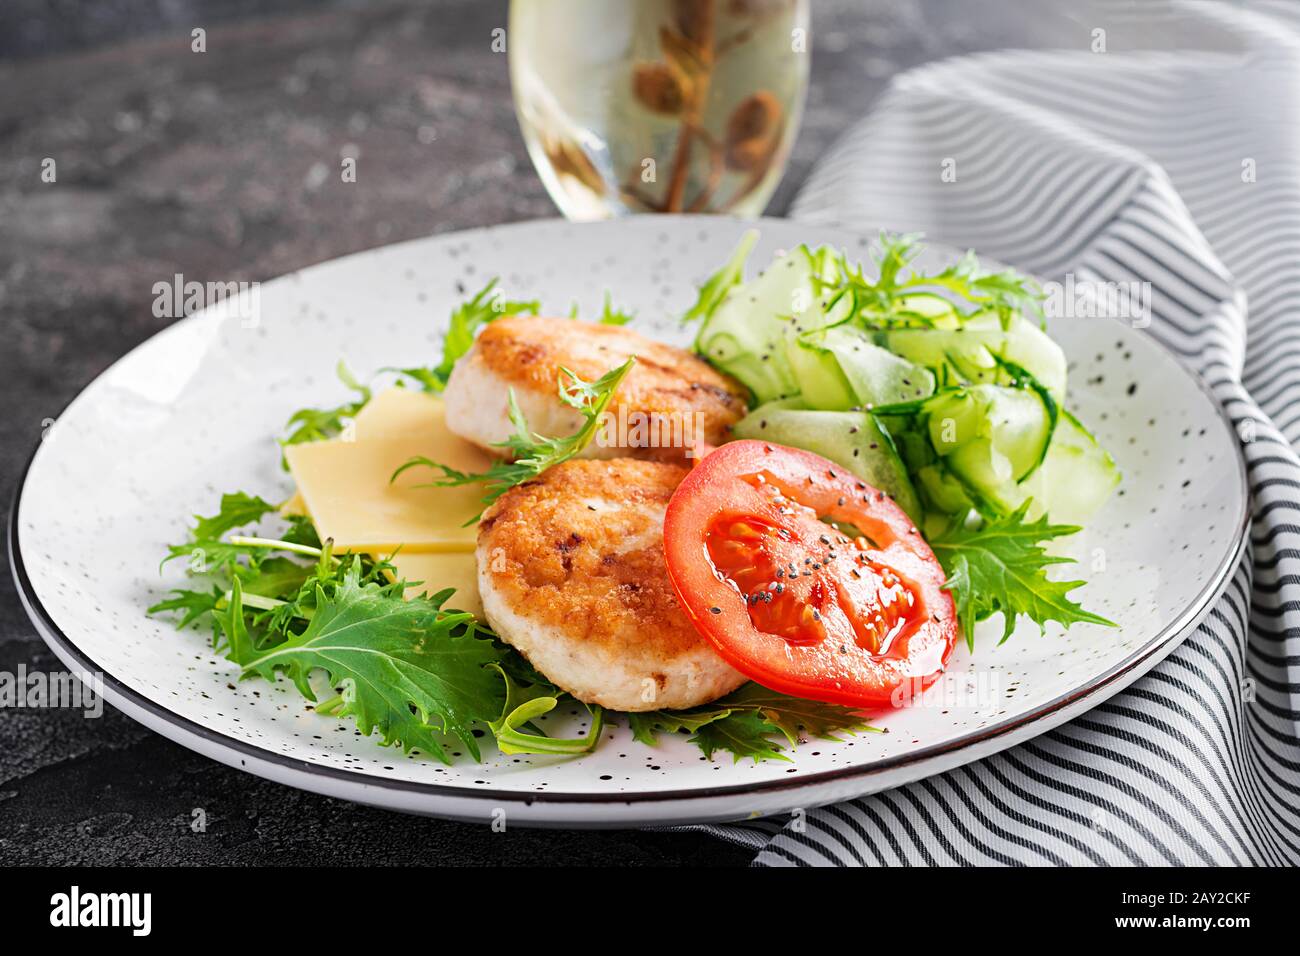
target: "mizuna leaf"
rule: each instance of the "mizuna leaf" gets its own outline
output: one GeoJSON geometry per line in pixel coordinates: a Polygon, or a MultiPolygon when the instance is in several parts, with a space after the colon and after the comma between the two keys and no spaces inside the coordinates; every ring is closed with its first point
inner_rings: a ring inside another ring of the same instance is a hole
{"type": "Polygon", "coordinates": [[[657,734],[662,733],[672,734],[684,732],[695,734],[706,724],[726,718],[732,711],[724,708],[705,707],[687,711],[659,711],[628,713],[629,724],[635,740],[653,747],[657,742],[657,734]]]}
{"type": "Polygon", "coordinates": [[[809,735],[837,741],[839,732],[874,731],[856,711],[843,706],[788,696],[751,682],[714,703],[684,711],[669,710],[627,714],[634,738],[644,744],[655,745],[658,734],[687,732],[694,735],[691,739],[710,759],[716,750],[730,750],[736,758],[769,759],[789,759],[779,754],[783,748],[776,740],[778,734],[794,745],[809,735]]]}
{"type": "Polygon", "coordinates": [[[238,580],[223,622],[231,642],[232,658],[250,673],[272,680],[278,671],[285,673],[308,699],[316,700],[308,678],[312,670],[324,670],[332,686],[342,687],[343,705],[333,713],[354,718],[363,735],[378,731],[384,745],[399,744],[407,751],[416,748],[449,763],[444,737],[457,737],[477,761],[481,754],[471,728],[476,721],[488,722],[500,718],[505,696],[499,676],[487,667],[498,659],[492,641],[478,637],[471,615],[443,612],[437,600],[417,597],[408,601],[375,583],[360,584],[360,564],[355,559],[331,597],[318,588],[314,611],[306,630],[267,650],[252,650],[241,635],[243,624],[238,580]]]}
{"type": "Polygon", "coordinates": [[[717,750],[727,750],[733,754],[733,762],[738,762],[745,757],[756,761],[768,759],[787,760],[791,759],[780,751],[784,749],[773,740],[782,733],[757,711],[742,711],[729,713],[725,718],[702,725],[691,740],[711,759],[717,750]]]}
{"type": "Polygon", "coordinates": [[[1024,615],[1041,626],[1051,619],[1067,627],[1074,623],[1092,623],[1114,627],[1114,623],[1083,608],[1067,595],[1085,582],[1049,580],[1045,569],[1054,564],[1071,563],[1070,559],[1047,554],[1041,543],[1078,532],[1077,526],[1049,524],[1046,515],[1032,522],[1024,520],[1030,501],[1026,501],[1013,514],[986,519],[978,528],[953,527],[929,543],[949,577],[944,587],[952,593],[961,627],[972,650],[975,623],[1001,611],[1004,616],[1004,632],[1000,641],[1005,641],[1014,630],[1017,616],[1024,615]]]}
{"type": "Polygon", "coordinates": [[[734,710],[753,708],[770,724],[780,730],[790,743],[795,744],[805,737],[816,737],[829,740],[839,740],[838,733],[845,732],[851,734],[861,731],[875,732],[876,728],[869,726],[858,712],[845,706],[794,697],[770,690],[752,681],[716,703],[734,710]]]}

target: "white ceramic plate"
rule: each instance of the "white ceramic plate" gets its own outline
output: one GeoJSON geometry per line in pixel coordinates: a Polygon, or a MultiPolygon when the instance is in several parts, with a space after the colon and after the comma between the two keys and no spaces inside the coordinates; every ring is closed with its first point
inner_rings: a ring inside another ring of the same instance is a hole
{"type": "MultiPolygon", "coordinates": [[[[1120,623],[1116,630],[1087,626],[1040,635],[1029,625],[998,647],[995,622],[979,635],[974,656],[959,648],[949,675],[919,703],[876,721],[890,732],[799,745],[792,763],[708,761],[683,738],[647,748],[616,727],[595,753],[579,759],[498,756],[489,746],[484,763],[442,764],[383,748],[357,735],[352,724],[315,715],[287,682],[238,681],[236,668],[210,653],[204,632],[181,632],[142,611],[181,575],[157,572],[165,543],[181,540],[191,513],[210,513],[221,491],[242,489],[272,498],[289,493],[274,440],[290,410],[344,398],[332,372],[340,356],[358,373],[435,359],[448,310],[495,274],[513,296],[535,297],[562,313],[576,300],[586,316],[597,314],[607,287],[648,334],[681,342],[676,316],[693,301],[695,284],[725,259],[747,223],[727,219],[658,217],[584,225],[547,221],[471,231],[390,246],[320,265],[262,285],[259,322],[217,309],[179,321],[120,360],[71,403],[34,454],[13,511],[10,555],[23,599],[39,631],[69,668],[103,673],[105,698],[152,729],[218,760],[301,788],[403,810],[480,821],[503,809],[513,824],[619,826],[744,818],[839,800],[937,773],[1030,738],[1092,707],[1145,672],[1187,635],[1223,590],[1243,546],[1248,494],[1235,435],[1198,381],[1147,336],[1111,320],[1055,321],[1050,330],[1072,361],[1070,403],[1116,458],[1125,476],[1121,490],[1072,545],[1089,584],[1076,594],[1087,607],[1120,623]]],[[[865,257],[869,235],[768,219],[752,265],[801,242],[839,244],[865,257]]]]}

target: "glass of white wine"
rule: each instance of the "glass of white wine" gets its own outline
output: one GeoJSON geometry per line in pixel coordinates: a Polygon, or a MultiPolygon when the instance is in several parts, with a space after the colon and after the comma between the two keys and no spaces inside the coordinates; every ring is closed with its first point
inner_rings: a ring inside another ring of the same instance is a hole
{"type": "Polygon", "coordinates": [[[566,217],[583,221],[642,212],[760,214],[779,182],[799,125],[809,72],[808,0],[512,0],[507,39],[516,109],[529,153],[548,191],[566,217]]]}

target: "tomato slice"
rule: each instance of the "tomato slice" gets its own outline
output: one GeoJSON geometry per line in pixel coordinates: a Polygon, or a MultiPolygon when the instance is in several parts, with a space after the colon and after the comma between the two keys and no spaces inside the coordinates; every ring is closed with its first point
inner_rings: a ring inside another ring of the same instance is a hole
{"type": "Polygon", "coordinates": [[[723,445],[703,458],[678,487],[667,508],[664,537],[668,574],[686,615],[734,668],[764,686],[797,696],[867,709],[901,704],[939,677],[955,645],[958,629],[953,599],[943,588],[945,573],[911,520],[889,497],[828,460],[810,452],[758,441],[737,441],[723,445]]]}

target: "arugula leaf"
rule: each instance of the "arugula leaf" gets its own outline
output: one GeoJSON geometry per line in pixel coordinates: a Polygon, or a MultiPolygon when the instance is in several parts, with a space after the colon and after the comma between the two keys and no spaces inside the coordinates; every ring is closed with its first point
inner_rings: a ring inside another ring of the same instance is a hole
{"type": "Polygon", "coordinates": [[[744,233],[730,259],[700,286],[696,301],[681,319],[682,325],[708,318],[713,314],[731,289],[743,282],[743,270],[749,255],[759,236],[758,230],[750,229],[744,233]]]}
{"type": "Polygon", "coordinates": [[[345,427],[371,399],[371,389],[357,380],[341,359],[336,366],[336,374],[342,383],[357,394],[357,398],[334,407],[323,409],[304,408],[292,413],[284,428],[290,433],[279,442],[282,447],[301,443],[321,440],[335,437],[342,433],[345,427]]]}
{"type": "MultiPolygon", "coordinates": [[[[195,589],[176,589],[148,609],[148,614],[173,613],[181,629],[211,615],[214,647],[245,669],[246,675],[286,672],[307,699],[316,700],[308,675],[320,666],[345,692],[317,705],[317,712],[337,717],[355,714],[363,734],[377,728],[385,743],[400,743],[447,760],[445,737],[459,738],[477,760],[479,751],[468,726],[480,721],[498,734],[503,753],[582,753],[597,746],[604,714],[596,707],[590,734],[568,741],[526,731],[533,719],[553,709],[566,694],[539,675],[520,654],[465,614],[444,610],[452,590],[405,601],[406,583],[398,578],[391,563],[364,555],[334,555],[331,542],[320,543],[309,518],[288,515],[282,538],[232,536],[172,546],[173,557],[203,547],[206,560],[191,564],[188,571],[206,582],[195,589]]],[[[273,506],[243,493],[225,496],[219,516],[199,519],[206,533],[254,520],[273,506]]]]}
{"type": "Polygon", "coordinates": [[[283,515],[283,519],[289,527],[281,534],[281,539],[289,543],[318,548],[323,546],[311,518],[305,515],[283,515]]]}
{"type": "Polygon", "coordinates": [[[273,557],[258,563],[255,569],[249,569],[239,564],[233,569],[236,577],[240,578],[247,593],[266,597],[277,598],[284,594],[297,592],[313,575],[316,569],[308,565],[301,564],[284,557],[273,557]]]}
{"type": "Polygon", "coordinates": [[[220,540],[207,538],[203,539],[193,538],[184,543],[168,546],[168,552],[162,561],[164,565],[178,558],[184,559],[189,572],[195,574],[216,573],[222,568],[234,564],[239,557],[246,553],[243,549],[220,540]]]}
{"type": "Polygon", "coordinates": [[[163,566],[176,558],[184,558],[194,572],[199,573],[220,568],[233,562],[241,552],[238,548],[220,540],[221,536],[233,529],[261,520],[266,514],[276,511],[278,507],[257,496],[241,492],[223,494],[218,513],[208,517],[194,515],[195,522],[185,543],[170,546],[162,562],[163,566]]]}
{"type": "Polygon", "coordinates": [[[267,650],[255,648],[244,627],[241,588],[236,579],[228,610],[220,618],[231,649],[230,658],[243,668],[245,676],[255,674],[270,680],[283,671],[307,699],[316,700],[309,678],[313,670],[324,670],[332,686],[343,686],[343,705],[333,712],[340,716],[353,716],[363,736],[378,731],[383,744],[419,749],[449,764],[445,737],[457,737],[476,760],[481,758],[472,724],[496,719],[505,703],[500,681],[487,666],[497,658],[491,641],[479,638],[470,614],[443,612],[438,598],[417,597],[407,600],[373,583],[361,583],[360,563],[354,559],[332,597],[318,587],[315,611],[304,631],[267,650]]]}
{"type": "Polygon", "coordinates": [[[204,616],[216,610],[217,604],[223,593],[221,588],[214,586],[207,590],[174,589],[168,592],[174,596],[155,603],[147,609],[146,614],[170,612],[184,612],[176,626],[179,631],[194,623],[204,616]]]}
{"type": "MultiPolygon", "coordinates": [[[[266,616],[270,632],[284,634],[304,610],[309,611],[314,597],[314,582],[329,584],[341,574],[338,563],[320,543],[310,520],[304,516],[289,516],[284,519],[289,526],[281,539],[222,534],[260,519],[277,507],[257,496],[237,492],[223,495],[218,513],[210,517],[197,516],[188,541],[169,546],[163,565],[177,558],[184,558],[188,576],[205,579],[204,587],[198,590],[173,589],[168,597],[148,608],[146,613],[181,613],[178,628],[183,628],[223,606],[224,597],[237,579],[250,603],[254,601],[262,611],[274,608],[275,614],[266,616]],[[309,556],[318,559],[315,568],[278,556],[276,552],[309,556]]],[[[392,565],[364,555],[367,580],[376,579],[392,565]]]]}
{"type": "MultiPolygon", "coordinates": [[[[434,368],[426,367],[410,367],[404,368],[388,367],[380,371],[394,372],[401,376],[411,379],[422,391],[433,393],[440,392],[445,388],[446,380],[438,375],[434,368]]],[[[406,386],[399,378],[398,385],[406,386]]]]}
{"type": "Polygon", "coordinates": [[[417,382],[425,391],[440,392],[444,390],[456,363],[469,351],[479,330],[484,326],[501,317],[522,314],[537,315],[540,309],[540,302],[536,300],[505,300],[496,288],[499,278],[493,278],[469,300],[457,307],[451,314],[448,327],[444,337],[441,359],[437,366],[426,368],[404,368],[395,370],[417,382]]]}
{"type": "Polygon", "coordinates": [[[242,590],[239,580],[235,579],[232,590],[223,607],[219,607],[212,613],[223,635],[228,659],[238,663],[255,658],[257,653],[256,644],[249,632],[245,622],[242,590]]]}
{"type": "Polygon", "coordinates": [[[1030,523],[1024,519],[1031,502],[1026,501],[1013,514],[986,518],[980,527],[973,529],[955,525],[929,542],[949,578],[944,588],[952,592],[959,619],[969,647],[974,648],[974,624],[1000,611],[1004,616],[1004,631],[1000,643],[1009,639],[1019,615],[1027,616],[1041,627],[1051,619],[1065,626],[1075,623],[1094,623],[1113,627],[1115,623],[1086,610],[1067,596],[1084,581],[1055,582],[1047,577],[1047,566],[1072,562],[1071,558],[1049,555],[1040,544],[1078,532],[1078,526],[1049,524],[1046,515],[1030,523]]]}
{"type": "MultiPolygon", "coordinates": [[[[487,507],[508,490],[577,455],[591,443],[601,425],[601,419],[617,387],[636,362],[633,357],[593,382],[587,382],[567,368],[562,369],[557,385],[559,400],[582,413],[584,424],[571,435],[559,438],[545,437],[531,432],[512,389],[509,394],[510,418],[515,430],[511,436],[496,446],[505,449],[507,460],[494,462],[487,471],[480,473],[465,473],[423,456],[412,458],[396,470],[393,480],[411,467],[427,467],[441,472],[441,477],[425,486],[446,487],[482,482],[488,486],[482,501],[487,507]]],[[[478,514],[466,523],[478,522],[478,514]]]]}
{"type": "Polygon", "coordinates": [[[755,759],[790,759],[781,753],[785,748],[777,741],[783,736],[792,746],[808,735],[831,740],[841,739],[836,734],[875,731],[858,712],[844,706],[791,697],[750,682],[714,703],[684,711],[655,711],[628,715],[634,739],[653,746],[659,733],[693,733],[691,739],[710,759],[717,750],[729,750],[737,761],[745,757],[755,759]]]}
{"type": "Polygon", "coordinates": [[[610,293],[606,289],[602,313],[598,324],[621,326],[625,325],[634,319],[635,315],[625,310],[613,307],[610,293]]]}
{"type": "Polygon", "coordinates": [[[195,516],[196,522],[192,532],[192,537],[197,540],[216,539],[236,527],[241,527],[259,520],[267,514],[276,510],[276,506],[259,497],[242,492],[224,494],[221,499],[220,508],[216,515],[209,517],[195,516]]]}

